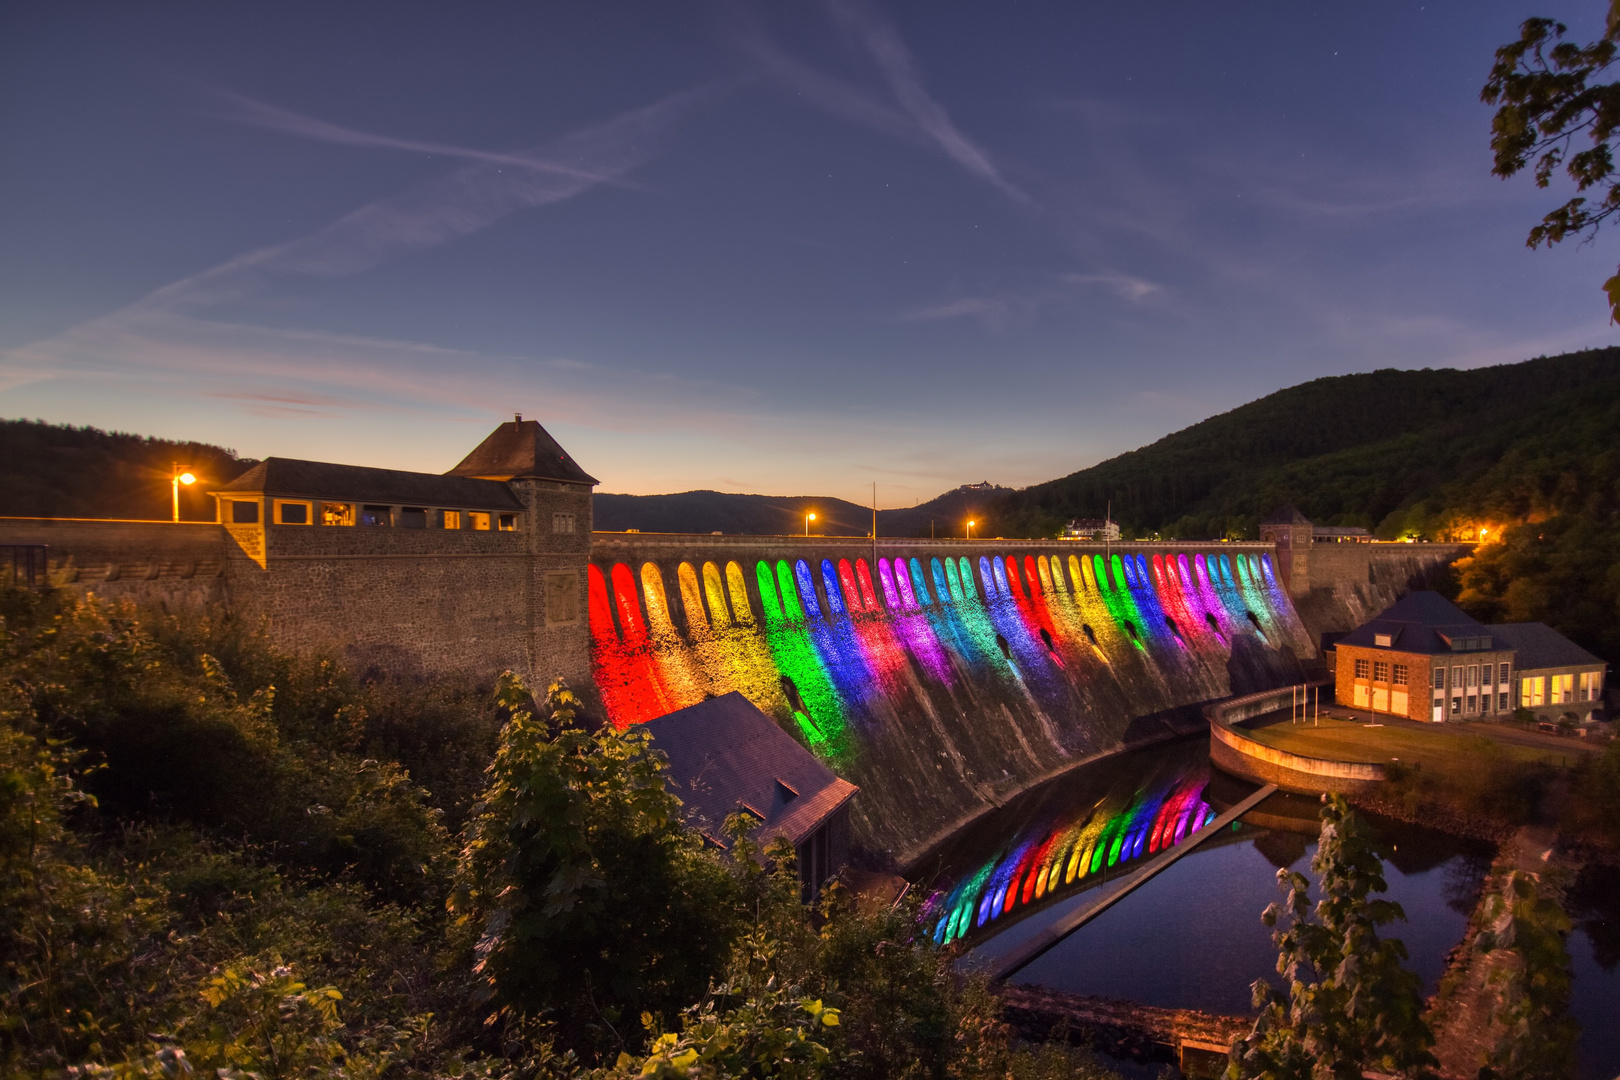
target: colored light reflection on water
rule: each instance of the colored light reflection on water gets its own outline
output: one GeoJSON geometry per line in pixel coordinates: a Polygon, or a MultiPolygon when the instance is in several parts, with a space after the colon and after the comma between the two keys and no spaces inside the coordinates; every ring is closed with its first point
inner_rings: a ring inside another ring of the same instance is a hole
{"type": "Polygon", "coordinates": [[[978,866],[968,864],[955,872],[959,880],[947,885],[929,902],[933,939],[942,944],[957,940],[1022,907],[1099,883],[1107,872],[1175,846],[1216,816],[1202,796],[1210,778],[1207,762],[1182,753],[1144,771],[1125,769],[1098,798],[1081,797],[1035,813],[992,849],[978,866]]]}

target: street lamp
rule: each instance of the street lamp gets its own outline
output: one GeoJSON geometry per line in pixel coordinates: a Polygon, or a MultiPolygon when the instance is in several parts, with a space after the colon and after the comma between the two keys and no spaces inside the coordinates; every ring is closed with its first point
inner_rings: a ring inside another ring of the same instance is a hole
{"type": "Polygon", "coordinates": [[[814,512],[806,513],[805,522],[805,536],[808,537],[809,533],[810,522],[814,521],[817,515],[814,512]]]}
{"type": "Polygon", "coordinates": [[[183,467],[178,463],[174,463],[172,481],[173,513],[173,521],[177,523],[180,519],[180,509],[179,492],[182,484],[189,486],[195,483],[197,478],[188,467],[183,467]]]}
{"type": "Polygon", "coordinates": [[[970,519],[967,523],[967,539],[971,541],[971,531],[976,522],[970,519]]]}

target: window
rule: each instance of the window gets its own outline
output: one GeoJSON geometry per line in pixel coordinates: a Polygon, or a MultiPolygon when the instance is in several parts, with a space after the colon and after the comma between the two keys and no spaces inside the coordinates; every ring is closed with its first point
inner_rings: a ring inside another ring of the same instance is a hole
{"type": "Polygon", "coordinates": [[[471,529],[478,531],[488,531],[490,528],[490,514],[485,512],[469,512],[468,515],[471,529]]]}
{"type": "Polygon", "coordinates": [[[1365,679],[1370,677],[1370,663],[1368,660],[1359,658],[1354,661],[1354,676],[1357,678],[1365,679]]]}
{"type": "Polygon", "coordinates": [[[1456,689],[1462,687],[1464,683],[1464,669],[1461,667],[1453,667],[1451,670],[1451,688],[1456,689]]]}
{"type": "Polygon", "coordinates": [[[1467,712],[1472,715],[1478,711],[1478,699],[1476,694],[1469,694],[1467,697],[1467,712]]]}
{"type": "Polygon", "coordinates": [[[1499,665],[1499,674],[1498,683],[1505,685],[1510,682],[1511,668],[1509,663],[1503,663],[1499,665]]]}
{"type": "Polygon", "coordinates": [[[1373,681],[1387,683],[1389,680],[1390,670],[1390,666],[1388,662],[1380,661],[1375,661],[1373,665],[1373,681]]]}
{"type": "Polygon", "coordinates": [[[1468,667],[1466,674],[1466,686],[1470,688],[1478,687],[1479,682],[1480,669],[1478,665],[1472,665],[1468,667]]]}
{"type": "Polygon", "coordinates": [[[353,504],[345,503],[323,503],[321,509],[322,521],[323,525],[332,526],[354,526],[354,509],[353,504]]]}
{"type": "Polygon", "coordinates": [[[399,524],[401,528],[426,529],[428,522],[428,512],[425,508],[411,507],[402,507],[399,524]]]}
{"type": "Polygon", "coordinates": [[[1574,701],[1574,673],[1550,676],[1552,683],[1549,696],[1549,703],[1569,703],[1574,701]]]}
{"type": "Polygon", "coordinates": [[[1395,663],[1392,668],[1393,675],[1392,680],[1394,685],[1405,686],[1409,684],[1409,668],[1407,664],[1395,663]]]}
{"type": "Polygon", "coordinates": [[[1451,713],[1454,717],[1461,714],[1463,698],[1460,696],[1452,696],[1451,701],[1451,713]]]}
{"type": "Polygon", "coordinates": [[[1498,699],[1497,712],[1508,712],[1510,705],[1510,699],[1511,695],[1508,691],[1498,694],[1498,699]]]}
{"type": "Polygon", "coordinates": [[[1436,690],[1445,690],[1446,678],[1445,668],[1438,667],[1433,670],[1433,685],[1436,690]]]}
{"type": "Polygon", "coordinates": [[[392,508],[388,506],[376,505],[364,505],[361,510],[360,521],[361,526],[374,526],[387,527],[392,525],[392,508]]]}
{"type": "Polygon", "coordinates": [[[575,515],[571,513],[552,513],[552,531],[556,534],[572,534],[575,530],[575,515]]]}
{"type": "Polygon", "coordinates": [[[1393,635],[1388,633],[1374,633],[1375,645],[1379,647],[1391,647],[1393,643],[1393,635]]]}
{"type": "Polygon", "coordinates": [[[440,524],[443,529],[450,530],[458,530],[462,528],[462,516],[461,512],[452,510],[445,510],[440,512],[440,524]]]}
{"type": "Polygon", "coordinates": [[[277,500],[276,505],[276,516],[279,523],[291,525],[306,525],[311,523],[311,509],[310,504],[303,502],[286,502],[277,500]]]}
{"type": "Polygon", "coordinates": [[[1603,681],[1603,672],[1582,672],[1580,678],[1580,692],[1579,700],[1586,700],[1595,701],[1600,699],[1603,681]]]}
{"type": "Polygon", "coordinates": [[[497,524],[499,531],[516,531],[517,525],[517,515],[510,513],[498,514],[497,524]]]}
{"type": "Polygon", "coordinates": [[[1521,677],[1521,707],[1530,708],[1541,706],[1544,702],[1546,677],[1521,677]]]}
{"type": "Polygon", "coordinates": [[[256,524],[259,520],[259,504],[255,502],[242,500],[231,500],[231,522],[235,524],[256,524]]]}

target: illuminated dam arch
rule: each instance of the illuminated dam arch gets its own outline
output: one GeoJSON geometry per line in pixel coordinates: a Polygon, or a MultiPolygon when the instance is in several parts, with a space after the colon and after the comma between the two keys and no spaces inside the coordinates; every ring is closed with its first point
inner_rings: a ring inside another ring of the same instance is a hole
{"type": "Polygon", "coordinates": [[[1135,718],[1172,715],[1198,703],[1300,678],[1298,659],[1315,653],[1261,546],[1097,545],[1048,542],[887,541],[783,538],[633,537],[599,533],[587,581],[593,672],[609,719],[621,728],[731,690],[741,692],[864,791],[852,810],[861,842],[909,852],[939,823],[972,813],[1040,775],[1133,739],[1135,718]]]}

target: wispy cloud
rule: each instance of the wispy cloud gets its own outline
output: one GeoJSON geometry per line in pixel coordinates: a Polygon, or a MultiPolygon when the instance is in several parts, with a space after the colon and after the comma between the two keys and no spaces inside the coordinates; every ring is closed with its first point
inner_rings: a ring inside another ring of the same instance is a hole
{"type": "Polygon", "coordinates": [[[221,89],[209,87],[208,92],[225,104],[224,117],[235,122],[309,140],[364,148],[389,149],[536,170],[626,187],[635,187],[617,175],[592,173],[573,162],[547,158],[535,151],[506,153],[486,151],[435,142],[408,139],[361,131],[297,113],[221,89]]]}
{"type": "Polygon", "coordinates": [[[730,41],[756,71],[806,104],[910,143],[938,150],[971,175],[990,184],[1019,203],[1030,203],[1030,196],[1006,179],[989,154],[958,128],[943,105],[928,93],[919,67],[896,27],[872,10],[850,0],[829,0],[827,7],[836,25],[867,53],[887,85],[893,101],[883,100],[878,94],[829,75],[792,56],[777,46],[751,12],[734,8],[730,41]]]}
{"type": "Polygon", "coordinates": [[[945,108],[928,93],[918,66],[896,27],[858,0],[828,0],[828,7],[837,22],[863,46],[872,57],[899,104],[925,134],[949,157],[966,171],[991,184],[1016,201],[1029,202],[1029,196],[1005,179],[986,153],[957,128],[945,108]]]}
{"type": "Polygon", "coordinates": [[[935,322],[971,318],[992,331],[1029,324],[1044,307],[1074,303],[1081,292],[1099,288],[1132,304],[1141,303],[1164,292],[1163,286],[1136,276],[1114,272],[1060,274],[1054,280],[1022,290],[1001,290],[957,297],[940,303],[916,307],[902,312],[899,319],[908,322],[935,322]]]}

